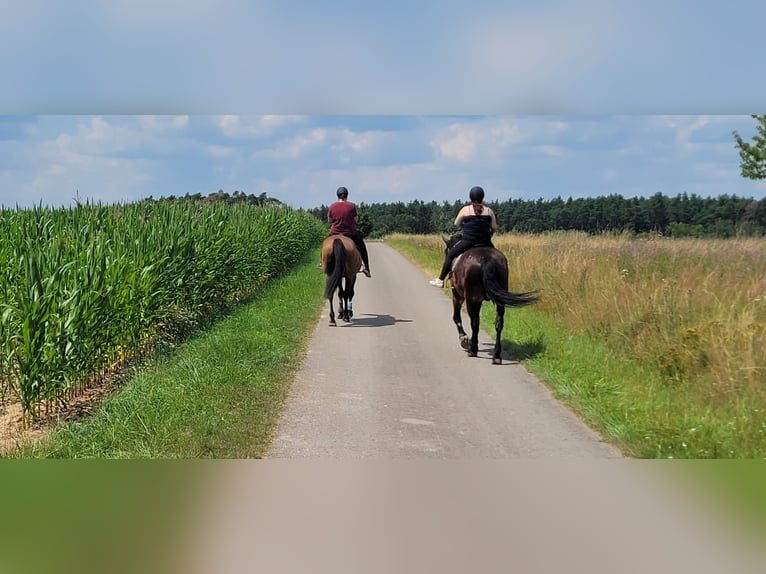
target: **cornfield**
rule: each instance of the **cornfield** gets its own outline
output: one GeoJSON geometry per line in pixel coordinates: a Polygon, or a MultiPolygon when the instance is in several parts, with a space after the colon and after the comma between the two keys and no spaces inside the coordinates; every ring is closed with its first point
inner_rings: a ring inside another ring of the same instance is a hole
{"type": "Polygon", "coordinates": [[[326,234],[322,224],[307,213],[284,207],[189,203],[152,202],[111,206],[85,204],[70,208],[0,209],[0,406],[11,397],[21,401],[26,422],[86,387],[90,381],[125,361],[148,351],[159,337],[187,321],[203,317],[248,295],[273,276],[293,264],[326,234]]]}

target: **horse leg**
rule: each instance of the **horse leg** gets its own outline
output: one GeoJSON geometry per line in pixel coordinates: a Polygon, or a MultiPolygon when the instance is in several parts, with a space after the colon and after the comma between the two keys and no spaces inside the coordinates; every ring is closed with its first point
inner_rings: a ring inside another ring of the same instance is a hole
{"type": "Polygon", "coordinates": [[[462,323],[461,308],[464,300],[453,290],[453,321],[457,328],[461,346],[463,349],[468,350],[470,346],[470,341],[468,336],[463,327],[462,323]]]}
{"type": "Polygon", "coordinates": [[[346,293],[346,316],[345,320],[349,323],[353,315],[353,309],[352,302],[355,292],[355,288],[354,290],[356,276],[354,275],[351,277],[347,278],[346,293]]]}
{"type": "Polygon", "coordinates": [[[501,334],[503,329],[505,308],[503,305],[496,304],[496,318],[495,322],[496,336],[493,360],[493,364],[502,364],[501,349],[501,334]]]}
{"type": "Polygon", "coordinates": [[[346,295],[345,291],[341,286],[338,292],[339,296],[338,307],[338,319],[346,321],[346,305],[345,307],[346,295]]]}
{"type": "Polygon", "coordinates": [[[480,325],[480,310],[483,302],[480,299],[478,302],[474,301],[467,302],[467,306],[471,324],[471,330],[472,330],[470,342],[470,348],[468,352],[469,356],[474,357],[478,355],[478,336],[480,325]]]}
{"type": "Polygon", "coordinates": [[[334,303],[333,298],[333,294],[331,294],[329,298],[329,316],[330,320],[329,322],[329,326],[337,326],[336,320],[335,319],[335,315],[333,307],[334,303]]]}

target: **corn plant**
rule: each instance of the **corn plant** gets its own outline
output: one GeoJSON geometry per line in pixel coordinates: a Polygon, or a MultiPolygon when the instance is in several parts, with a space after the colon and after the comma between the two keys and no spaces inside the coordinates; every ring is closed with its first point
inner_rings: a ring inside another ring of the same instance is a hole
{"type": "Polygon", "coordinates": [[[221,309],[252,292],[270,278],[295,263],[310,248],[318,244],[325,232],[323,226],[308,213],[280,206],[208,205],[190,201],[177,203],[153,202],[112,206],[86,204],[71,208],[0,209],[0,397],[17,396],[28,420],[37,416],[42,405],[60,402],[125,361],[149,351],[162,332],[173,332],[173,325],[188,319],[192,322],[221,309]]]}

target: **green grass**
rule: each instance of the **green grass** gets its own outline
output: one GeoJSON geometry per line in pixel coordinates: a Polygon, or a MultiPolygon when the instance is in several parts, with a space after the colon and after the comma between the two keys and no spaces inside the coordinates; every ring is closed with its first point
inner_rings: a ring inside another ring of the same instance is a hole
{"type": "Polygon", "coordinates": [[[315,268],[319,250],[313,250],[295,270],[263,287],[253,299],[199,335],[181,344],[172,352],[157,357],[117,393],[106,399],[88,420],[60,426],[48,439],[16,451],[10,456],[68,458],[256,458],[264,454],[289,386],[301,363],[309,338],[321,311],[323,274],[315,268]]]}

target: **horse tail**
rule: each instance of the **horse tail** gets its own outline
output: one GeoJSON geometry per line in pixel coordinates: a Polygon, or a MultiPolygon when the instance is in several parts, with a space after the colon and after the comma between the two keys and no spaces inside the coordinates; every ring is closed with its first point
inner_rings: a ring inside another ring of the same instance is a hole
{"type": "Polygon", "coordinates": [[[326,282],[325,293],[325,297],[329,299],[340,286],[344,273],[346,265],[346,252],[341,238],[335,238],[332,245],[333,249],[333,256],[332,263],[333,267],[332,271],[328,277],[326,282]]]}
{"type": "Polygon", "coordinates": [[[481,266],[483,283],[485,292],[488,298],[495,303],[508,307],[523,307],[537,302],[540,298],[537,291],[518,293],[509,292],[501,283],[498,277],[499,269],[498,262],[492,258],[485,258],[481,266]]]}

